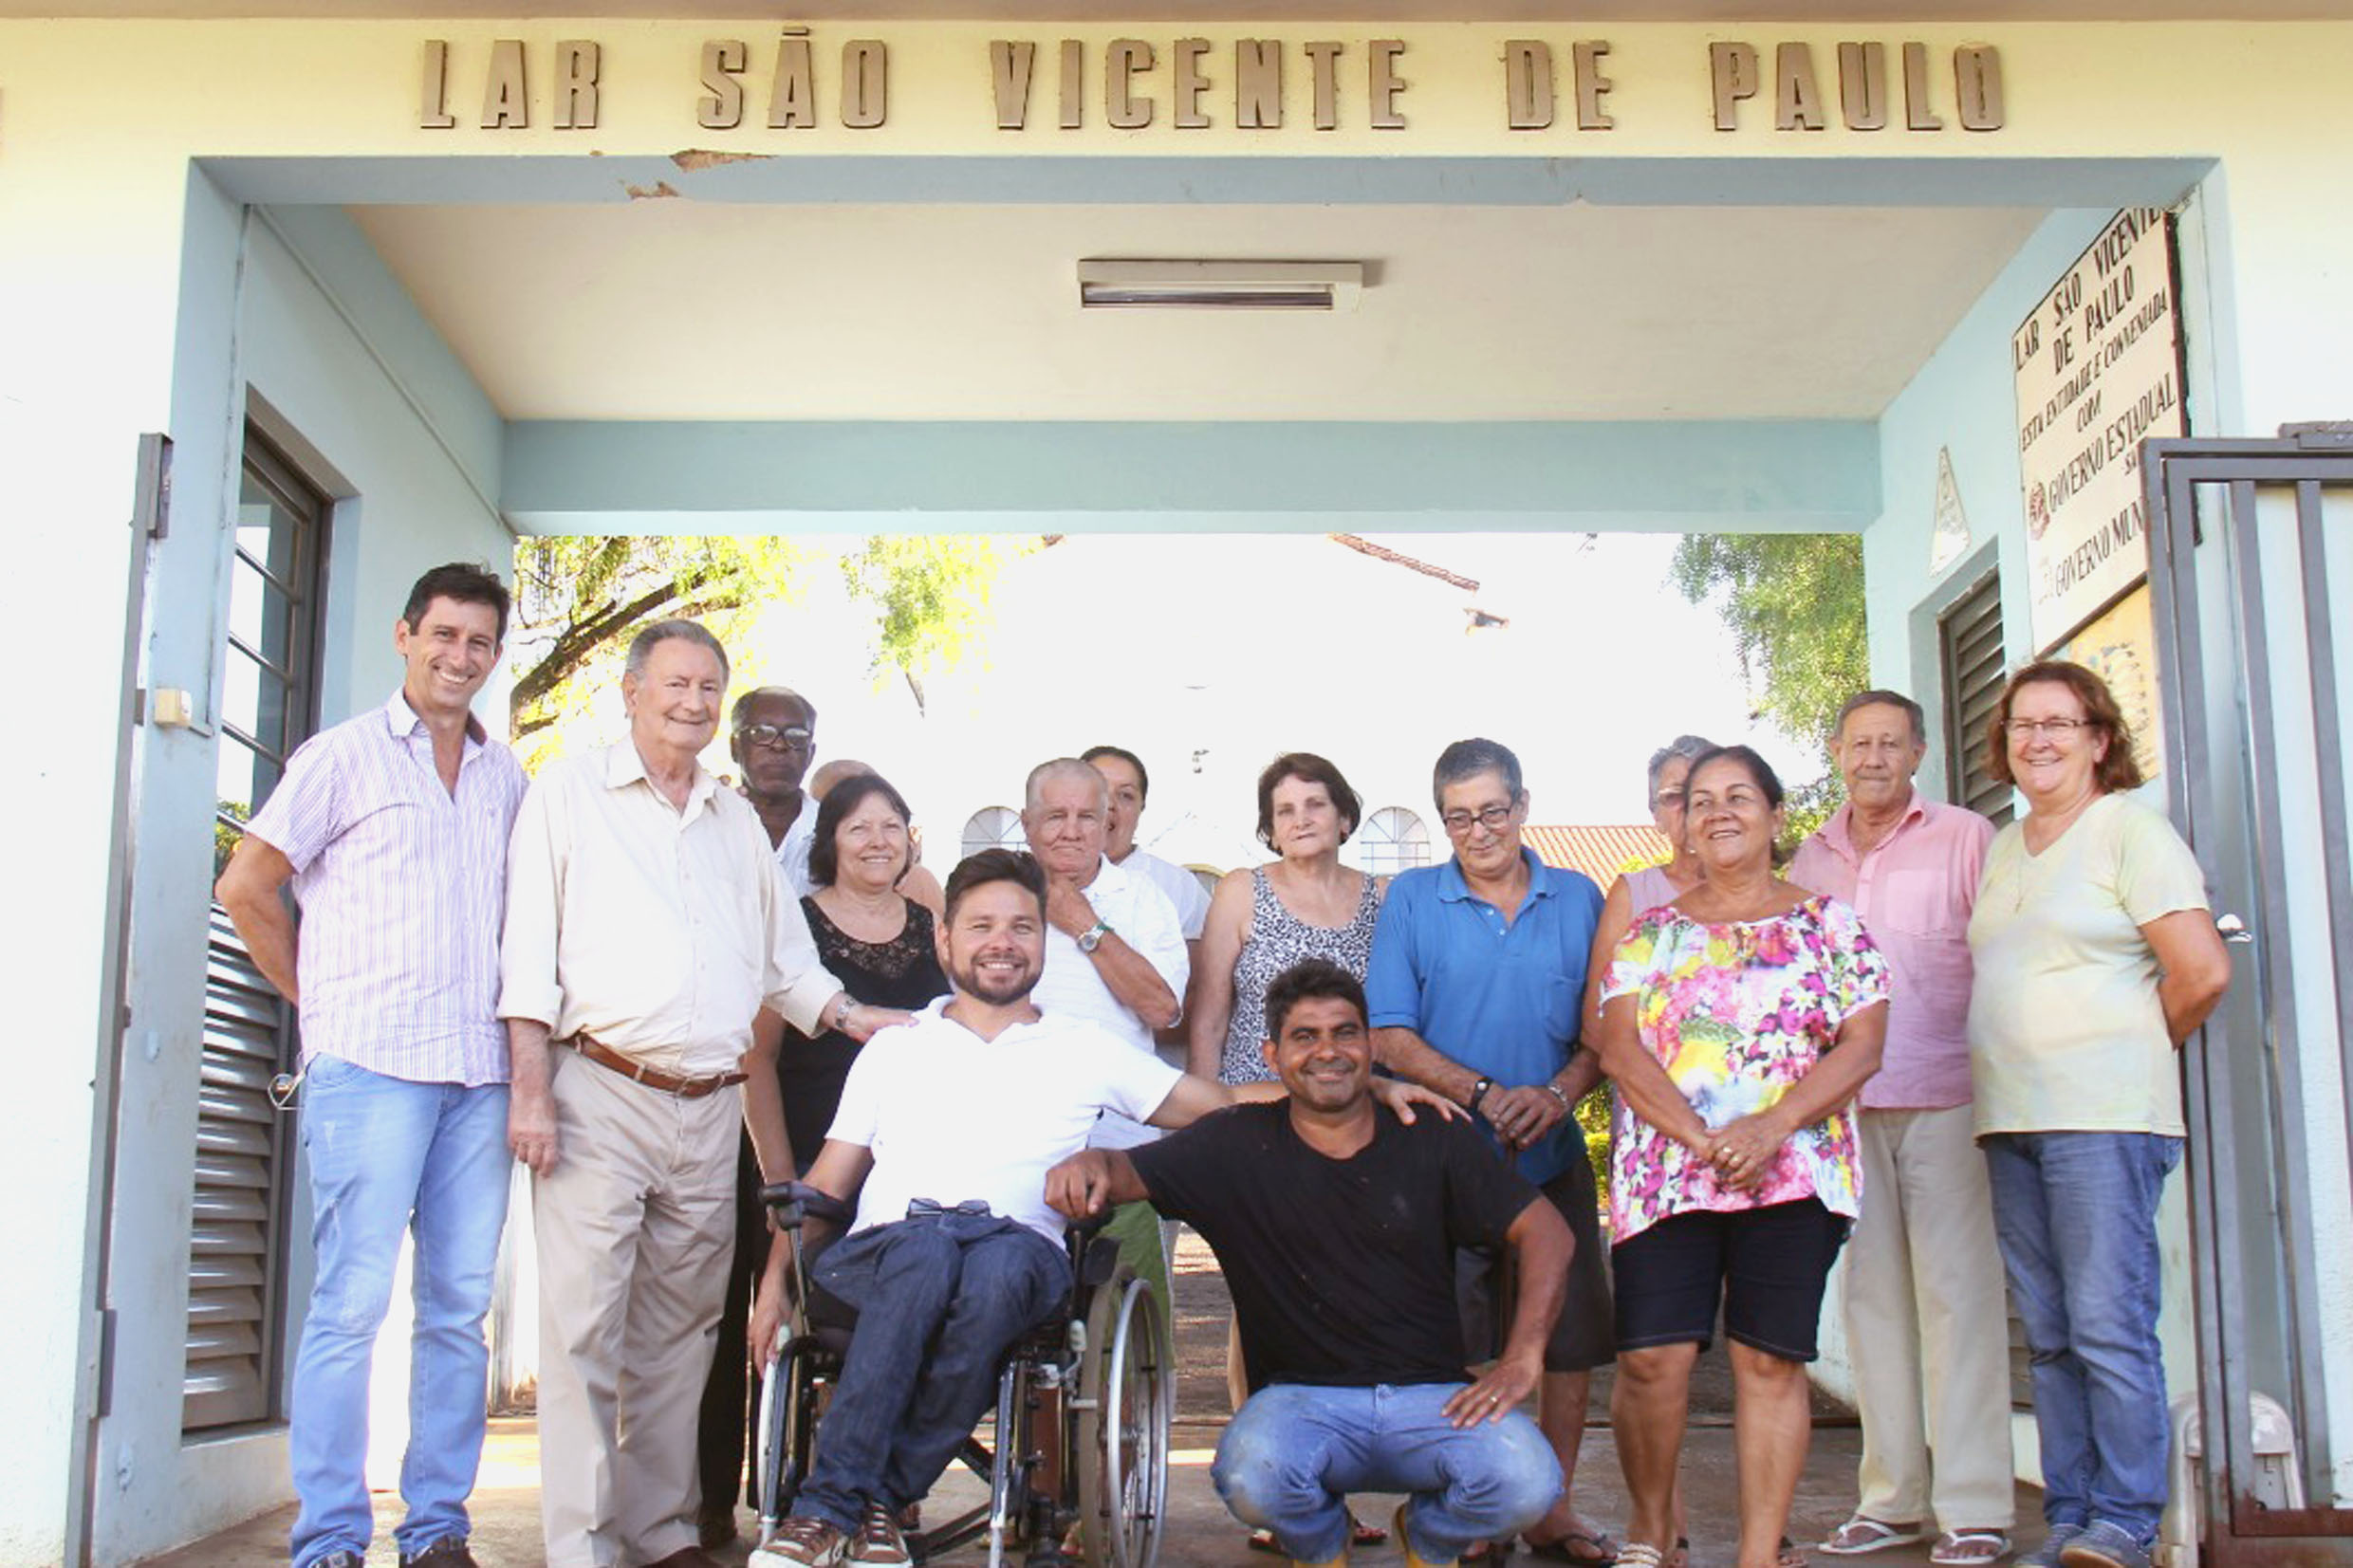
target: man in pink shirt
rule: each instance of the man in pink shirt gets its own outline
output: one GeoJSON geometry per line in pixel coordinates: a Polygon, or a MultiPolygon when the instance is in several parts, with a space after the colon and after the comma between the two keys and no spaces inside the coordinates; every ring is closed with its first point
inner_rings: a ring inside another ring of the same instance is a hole
{"type": "Polygon", "coordinates": [[[1831,744],[1848,801],[1802,844],[1788,871],[1792,883],[1843,899],[1858,911],[1895,971],[1882,1068],[1861,1092],[1862,1217],[1848,1255],[1843,1298],[1863,1438],[1856,1511],[1821,1547],[1832,1555],[1861,1555],[1922,1540],[1931,1520],[1940,1533],[1929,1558],[1939,1568],[1983,1568],[2008,1555],[2013,1516],[2006,1299],[1983,1158],[1973,1139],[1970,1061],[1965,1033],[1973,971],[1966,933],[1992,824],[1973,811],[1926,800],[1912,785],[1926,748],[1921,708],[1906,696],[1875,689],[1844,704],[1831,744]]]}

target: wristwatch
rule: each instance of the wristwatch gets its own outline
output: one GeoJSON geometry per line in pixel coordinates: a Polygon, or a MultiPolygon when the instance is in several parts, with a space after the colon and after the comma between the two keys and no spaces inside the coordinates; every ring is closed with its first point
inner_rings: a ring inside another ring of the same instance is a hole
{"type": "Polygon", "coordinates": [[[1465,1108],[1476,1114],[1485,1097],[1493,1088],[1493,1080],[1490,1077],[1482,1076],[1477,1079],[1469,1097],[1464,1102],[1465,1108]]]}
{"type": "Polygon", "coordinates": [[[1096,923],[1075,938],[1076,946],[1083,954],[1092,955],[1098,949],[1103,937],[1113,933],[1107,923],[1099,919],[1096,923]]]}

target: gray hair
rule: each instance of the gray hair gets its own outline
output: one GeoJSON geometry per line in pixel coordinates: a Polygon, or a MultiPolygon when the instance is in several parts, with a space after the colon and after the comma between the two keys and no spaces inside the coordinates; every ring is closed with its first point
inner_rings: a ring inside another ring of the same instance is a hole
{"type": "Polygon", "coordinates": [[[1040,803],[1040,790],[1048,780],[1058,778],[1084,779],[1092,786],[1104,809],[1109,809],[1109,787],[1102,773],[1090,764],[1076,758],[1061,757],[1039,764],[1027,776],[1024,793],[1024,814],[1034,811],[1040,803]]]}
{"type": "Polygon", "coordinates": [[[1874,689],[1859,692],[1845,701],[1840,710],[1831,733],[1834,743],[1842,736],[1845,721],[1854,711],[1868,706],[1882,705],[1898,707],[1907,714],[1914,743],[1924,746],[1926,741],[1925,715],[1921,705],[1910,697],[1891,690],[1874,689]]]}
{"type": "Polygon", "coordinates": [[[1445,788],[1486,772],[1500,773],[1510,796],[1515,802],[1525,789],[1520,761],[1509,747],[1486,738],[1473,737],[1450,744],[1440,754],[1435,766],[1433,780],[1434,802],[1442,807],[1445,788]]]}
{"type": "Polygon", "coordinates": [[[678,638],[702,647],[713,654],[719,663],[723,682],[728,678],[730,667],[726,651],[717,637],[697,622],[680,618],[655,622],[645,627],[633,637],[625,657],[624,673],[641,680],[653,649],[661,642],[678,638]]]}
{"type": "Polygon", "coordinates": [[[816,724],[817,710],[810,701],[792,689],[779,685],[768,685],[748,690],[739,695],[731,707],[730,729],[741,728],[750,710],[754,703],[765,700],[781,700],[792,702],[801,709],[810,726],[816,724]]]}
{"type": "Polygon", "coordinates": [[[1659,781],[1665,767],[1673,759],[1681,758],[1689,762],[1716,747],[1710,740],[1694,735],[1684,733],[1651,754],[1647,766],[1647,802],[1655,810],[1658,802],[1659,781]]]}

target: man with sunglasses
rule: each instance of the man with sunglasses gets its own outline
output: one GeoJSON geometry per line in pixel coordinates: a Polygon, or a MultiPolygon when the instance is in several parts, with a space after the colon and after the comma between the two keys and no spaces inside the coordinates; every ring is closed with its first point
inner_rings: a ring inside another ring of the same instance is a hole
{"type": "MultiPolygon", "coordinates": [[[[1598,1061],[1579,1043],[1581,997],[1603,899],[1590,877],[1546,865],[1521,842],[1529,800],[1516,755],[1492,740],[1473,737],[1448,745],[1433,770],[1436,805],[1454,854],[1445,864],[1402,872],[1394,878],[1377,923],[1365,987],[1380,1065],[1462,1103],[1487,1125],[1502,1156],[1546,1193],[1566,1219],[1575,1242],[1564,1305],[1545,1349],[1538,1420],[1562,1467],[1563,1489],[1551,1511],[1526,1533],[1533,1556],[1597,1568],[1615,1559],[1615,1542],[1575,1511],[1571,1501],[1591,1368],[1614,1357],[1612,1307],[1598,1230],[1595,1185],[1573,1106],[1599,1079],[1598,1061]]],[[[1504,1340],[1498,1255],[1464,1253],[1460,1294],[1467,1348],[1474,1361],[1493,1355],[1504,1340]]]]}
{"type": "Polygon", "coordinates": [[[739,768],[739,791],[754,807],[794,895],[804,897],[813,891],[807,868],[819,801],[802,786],[813,758],[816,711],[810,701],[786,687],[772,686],[756,688],[738,698],[732,710],[730,753],[739,768]]]}

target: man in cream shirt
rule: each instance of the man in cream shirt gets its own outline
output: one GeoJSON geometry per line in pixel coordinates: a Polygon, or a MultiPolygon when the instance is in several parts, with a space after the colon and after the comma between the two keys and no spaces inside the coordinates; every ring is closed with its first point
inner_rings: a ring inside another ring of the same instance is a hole
{"type": "MultiPolygon", "coordinates": [[[[1047,875],[1047,931],[1044,971],[1031,998],[1048,1016],[1083,1016],[1141,1053],[1155,1054],[1155,1033],[1177,1023],[1189,977],[1189,958],[1176,908],[1150,879],[1110,860],[1105,854],[1112,811],[1109,787],[1103,774],[1084,760],[1058,757],[1034,767],[1026,783],[1023,822],[1029,848],[1047,875]]],[[[1157,1217],[1147,1204],[1122,1205],[1106,1228],[1120,1240],[1121,1255],[1152,1286],[1165,1315],[1169,1299],[1166,1248],[1157,1217]]],[[[1154,1139],[1156,1132],[1125,1116],[1107,1112],[1089,1141],[1094,1147],[1125,1148],[1154,1139]]]]}
{"type": "Polygon", "coordinates": [[[499,1013],[508,1025],[513,1078],[509,1142],[533,1171],[541,1314],[540,1418],[543,1527],[549,1568],[704,1568],[696,1543],[695,1425],[733,1245],[742,1055],[763,1003],[811,1035],[837,1024],[860,1039],[904,1015],[860,1006],[823,968],[753,807],[698,766],[722,714],[728,665],[721,644],[697,623],[674,619],[646,628],[630,646],[622,686],[629,738],[546,768],[524,800],[511,841],[499,1013]]]}

